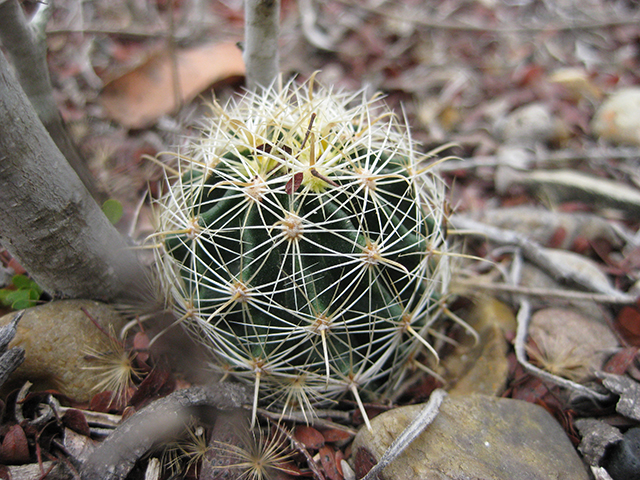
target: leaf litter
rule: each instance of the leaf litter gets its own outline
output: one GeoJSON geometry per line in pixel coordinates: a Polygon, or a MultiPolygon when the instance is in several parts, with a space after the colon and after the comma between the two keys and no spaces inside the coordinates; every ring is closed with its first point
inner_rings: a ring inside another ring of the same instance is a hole
{"type": "MultiPolygon", "coordinates": [[[[465,242],[467,252],[488,261],[459,261],[464,284],[458,313],[463,316],[465,299],[488,294],[524,317],[522,298],[545,300],[552,295],[574,301],[595,300],[604,320],[617,334],[622,345],[592,385],[576,390],[573,380],[556,382],[529,351],[519,346],[522,365],[516,365],[513,349],[506,355],[512,366],[505,395],[545,404],[560,420],[570,436],[575,435],[574,422],[593,452],[604,448],[636,420],[634,405],[640,404],[640,364],[635,347],[640,346],[640,315],[635,300],[640,290],[640,264],[632,253],[638,249],[638,146],[610,144],[596,133],[591,122],[603,100],[623,87],[640,84],[637,23],[640,13],[633,1],[592,1],[587,8],[570,2],[519,2],[515,4],[453,0],[432,3],[335,0],[296,2],[283,0],[281,56],[283,74],[297,73],[303,80],[319,69],[318,79],[337,88],[368,88],[385,92],[388,104],[407,117],[425,151],[446,141],[458,144],[452,151],[462,160],[445,162],[440,169],[450,185],[450,200],[456,212],[450,226],[451,236],[465,242]],[[510,150],[502,149],[501,127],[518,108],[540,103],[550,115],[551,125],[542,125],[545,135],[510,150]],[[548,276],[563,286],[555,291],[517,284],[521,253],[528,262],[545,266],[548,276]],[[572,251],[596,264],[609,280],[593,282],[563,260],[550,256],[548,248],[572,251]],[[612,418],[608,403],[585,406],[569,394],[577,392],[588,395],[597,390],[597,399],[611,398],[618,410],[612,418]],[[517,221],[538,216],[545,224],[535,237],[519,230],[517,221]],[[579,427],[590,420],[606,423],[609,434],[595,435],[579,427]],[[480,274],[489,280],[485,285],[468,284],[480,274]]],[[[211,99],[211,84],[220,102],[236,91],[243,71],[240,54],[234,42],[242,37],[242,2],[186,2],[93,2],[91,6],[55,4],[56,12],[49,27],[51,73],[59,105],[76,140],[104,188],[123,204],[124,216],[118,226],[131,235],[133,241],[143,237],[151,218],[145,186],[158,190],[161,177],[143,157],[176,148],[193,130],[204,110],[200,98],[211,99]]],[[[84,405],[71,412],[55,405],[60,417],[46,432],[20,426],[27,441],[39,451],[60,454],[56,438],[70,445],[72,436],[91,452],[126,417],[186,382],[168,375],[158,359],[136,353],[149,367],[135,382],[134,405],[122,405],[112,413],[93,412],[84,405]]],[[[283,427],[295,432],[310,428],[292,451],[296,470],[280,471],[281,478],[346,478],[342,458],[349,460],[349,430],[357,427],[354,405],[346,403],[311,426],[291,417],[283,427]],[[321,448],[316,431],[325,437],[321,448]]],[[[15,395],[7,397],[0,437],[21,461],[26,461],[22,438],[11,412],[17,408],[15,395]]],[[[419,372],[393,404],[424,401],[439,384],[419,372]]],[[[28,421],[37,419],[37,405],[50,405],[56,393],[37,393],[21,410],[28,421]]],[[[109,410],[109,391],[93,404],[99,410],[109,410]]],[[[15,261],[2,252],[2,267],[16,266],[15,261]]],[[[390,404],[367,406],[370,412],[388,409],[390,404]]],[[[601,460],[596,454],[590,456],[581,450],[594,466],[601,460]]],[[[148,470],[162,471],[155,456],[148,470]]],[[[271,420],[264,416],[261,429],[267,433],[271,420]]],[[[140,339],[133,348],[146,349],[140,339]]],[[[142,479],[140,470],[128,476],[142,479]]],[[[215,430],[205,424],[205,434],[215,430]]]]}

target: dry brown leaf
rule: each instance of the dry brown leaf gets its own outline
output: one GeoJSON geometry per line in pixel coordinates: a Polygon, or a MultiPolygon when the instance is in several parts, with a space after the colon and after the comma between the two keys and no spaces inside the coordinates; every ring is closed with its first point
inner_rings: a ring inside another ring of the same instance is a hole
{"type": "MultiPolygon", "coordinates": [[[[144,64],[107,84],[101,94],[101,101],[108,117],[127,127],[138,129],[151,125],[161,116],[172,112],[178,108],[174,86],[174,62],[170,51],[165,51],[152,57],[144,64]]],[[[225,79],[244,75],[245,69],[241,52],[234,43],[210,43],[189,49],[178,49],[175,54],[180,91],[179,99],[183,103],[188,102],[210,85],[225,79]]]]}
{"type": "Polygon", "coordinates": [[[16,464],[29,462],[30,456],[27,438],[24,431],[20,425],[12,425],[8,430],[0,446],[0,459],[5,463],[12,463],[16,464]]]}
{"type": "Polygon", "coordinates": [[[307,448],[317,450],[324,446],[325,442],[325,438],[323,436],[319,431],[312,427],[304,425],[298,425],[295,430],[294,437],[300,442],[307,448]]]}

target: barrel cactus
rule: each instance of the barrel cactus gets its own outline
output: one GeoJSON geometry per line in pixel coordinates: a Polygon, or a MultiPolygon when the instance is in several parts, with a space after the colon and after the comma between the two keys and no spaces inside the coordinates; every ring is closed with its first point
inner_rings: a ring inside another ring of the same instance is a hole
{"type": "Polygon", "coordinates": [[[214,105],[214,115],[173,170],[168,193],[158,202],[157,262],[161,283],[180,324],[210,349],[218,369],[254,385],[254,407],[261,403],[311,412],[314,406],[351,392],[362,409],[361,392],[380,393],[395,386],[421,350],[433,350],[429,342],[430,331],[438,317],[449,280],[443,182],[419,161],[407,129],[377,99],[366,101],[362,92],[350,95],[293,83],[250,94],[224,108],[214,105]]]}

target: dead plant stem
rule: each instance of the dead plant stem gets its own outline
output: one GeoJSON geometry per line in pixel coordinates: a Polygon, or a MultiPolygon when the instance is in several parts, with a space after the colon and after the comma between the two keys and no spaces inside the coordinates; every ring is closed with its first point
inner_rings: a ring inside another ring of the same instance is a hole
{"type": "Polygon", "coordinates": [[[635,303],[636,299],[630,296],[621,297],[604,294],[593,293],[568,290],[562,290],[541,288],[518,286],[501,283],[496,283],[482,282],[464,279],[456,279],[452,285],[453,288],[460,287],[484,290],[498,291],[529,296],[546,297],[552,297],[573,300],[593,301],[597,303],[625,305],[635,303]]]}

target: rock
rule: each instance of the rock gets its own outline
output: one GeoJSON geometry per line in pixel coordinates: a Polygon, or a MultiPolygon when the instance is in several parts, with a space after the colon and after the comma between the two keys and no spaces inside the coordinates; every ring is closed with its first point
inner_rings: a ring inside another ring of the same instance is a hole
{"type": "MultiPolygon", "coordinates": [[[[86,369],[93,364],[85,357],[88,351],[95,350],[100,351],[105,348],[106,335],[98,329],[81,309],[85,309],[103,326],[113,325],[114,331],[118,332],[126,322],[112,307],[98,302],[86,300],[67,300],[53,302],[27,309],[18,326],[16,335],[8,347],[22,346],[25,350],[25,361],[13,374],[5,386],[7,389],[21,386],[24,381],[30,381],[34,384],[32,391],[40,389],[54,389],[78,402],[87,402],[93,394],[92,390],[100,380],[94,371],[86,369]]],[[[13,319],[15,312],[0,318],[0,327],[13,319]]]]}
{"type": "Polygon", "coordinates": [[[513,311],[505,304],[490,296],[479,298],[467,316],[469,324],[478,334],[478,341],[470,335],[464,337],[453,352],[447,356],[443,364],[445,372],[444,377],[455,383],[453,388],[449,390],[450,394],[464,395],[476,393],[499,396],[505,389],[509,371],[509,363],[506,356],[509,348],[506,337],[513,338],[517,325],[513,311]]]}
{"type": "Polygon", "coordinates": [[[621,441],[623,437],[618,429],[600,420],[593,418],[582,418],[575,421],[574,425],[578,430],[582,438],[578,448],[589,465],[598,467],[606,452],[607,448],[621,441]]]}
{"type": "Polygon", "coordinates": [[[636,145],[640,145],[640,87],[633,87],[621,90],[610,96],[600,107],[597,111],[592,122],[592,128],[595,134],[604,140],[616,143],[636,145]]]}
{"type": "Polygon", "coordinates": [[[545,143],[553,137],[554,131],[554,120],[549,109],[545,104],[537,103],[533,103],[519,108],[510,113],[507,117],[496,126],[499,136],[503,139],[505,143],[523,145],[523,144],[532,145],[536,143],[545,143]]]}
{"type": "MultiPolygon", "coordinates": [[[[509,363],[506,356],[508,349],[508,344],[500,328],[496,326],[486,328],[481,334],[479,344],[470,352],[465,355],[468,359],[465,373],[455,384],[449,392],[452,395],[466,395],[474,393],[497,396],[501,395],[505,390],[509,372],[509,363]]],[[[452,355],[459,355],[459,348],[452,355]]]]}
{"type": "MultiPolygon", "coordinates": [[[[524,480],[541,479],[585,480],[589,478],[585,467],[564,431],[547,411],[540,407],[523,401],[479,395],[446,397],[437,417],[396,460],[383,470],[380,480],[439,480],[446,479],[469,480],[524,480]]],[[[357,478],[361,478],[363,471],[362,466],[379,459],[392,442],[424,406],[412,405],[391,410],[372,419],[372,432],[364,428],[356,435],[352,449],[357,478]]]]}
{"type": "Polygon", "coordinates": [[[534,342],[538,352],[530,352],[529,357],[532,362],[551,373],[580,382],[588,379],[593,376],[593,371],[600,371],[604,363],[618,345],[617,337],[605,323],[582,315],[572,310],[559,308],[547,308],[537,312],[532,316],[529,331],[529,339],[534,342]]]}
{"type": "Polygon", "coordinates": [[[604,460],[603,465],[613,480],[640,480],[640,427],[629,429],[623,436],[623,440],[612,446],[608,455],[604,460]]]}
{"type": "Polygon", "coordinates": [[[500,301],[493,297],[486,295],[476,300],[473,307],[469,313],[469,324],[472,328],[481,333],[485,329],[491,327],[497,327],[502,331],[503,335],[510,338],[514,337],[517,329],[517,323],[514,312],[510,306],[500,301]]]}

